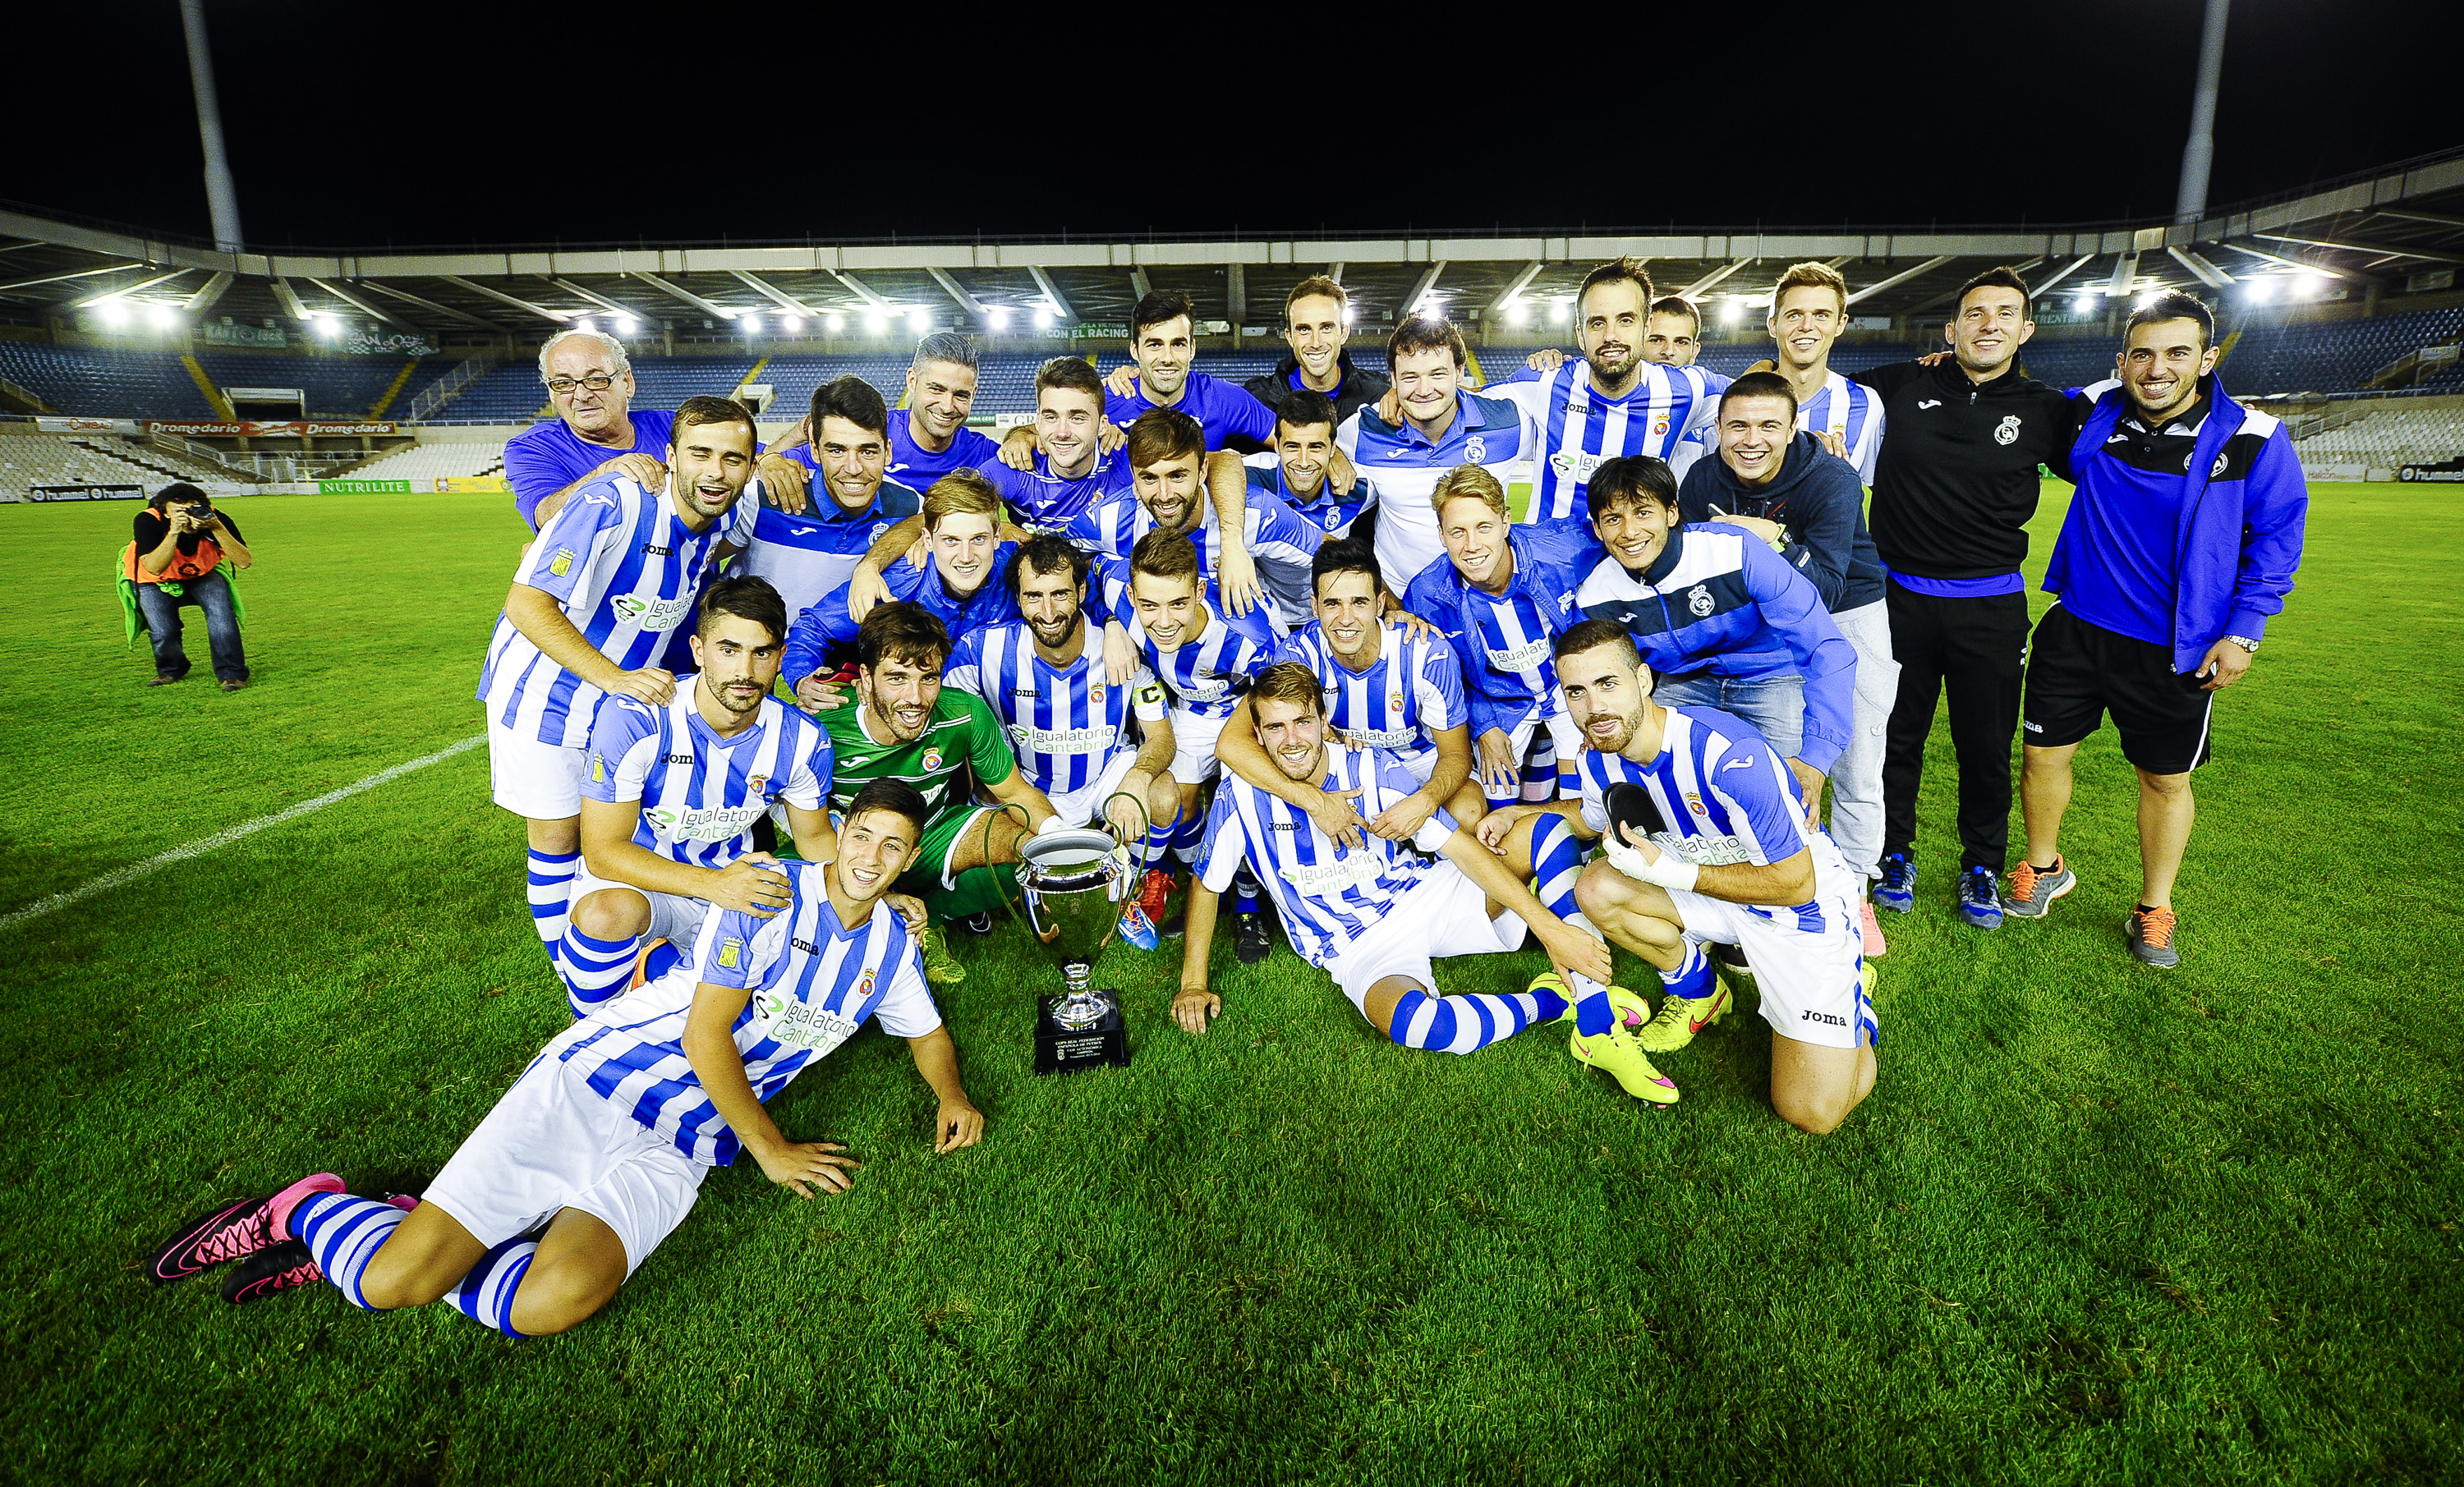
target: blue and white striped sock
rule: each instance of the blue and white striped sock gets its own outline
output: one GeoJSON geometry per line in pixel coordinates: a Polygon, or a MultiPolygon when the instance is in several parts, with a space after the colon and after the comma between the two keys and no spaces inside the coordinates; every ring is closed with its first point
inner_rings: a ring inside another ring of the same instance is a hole
{"type": "Polygon", "coordinates": [[[1177,820],[1151,825],[1144,840],[1143,854],[1139,864],[1141,870],[1168,868],[1168,856],[1178,828],[1177,820]]]}
{"type": "Polygon", "coordinates": [[[1193,817],[1178,822],[1173,830],[1171,839],[1173,854],[1186,866],[1194,866],[1203,842],[1204,819],[1193,817]]]}
{"type": "Polygon", "coordinates": [[[571,888],[581,858],[580,853],[555,854],[533,849],[528,852],[528,900],[537,931],[553,965],[558,961],[561,945],[566,930],[571,888]]]}
{"type": "Polygon", "coordinates": [[[291,1235],[305,1243],[325,1276],[353,1304],[364,1309],[375,1310],[359,1290],[362,1274],[385,1242],[407,1216],[406,1211],[388,1204],[344,1192],[317,1194],[300,1203],[290,1217],[291,1235]]]}
{"type": "Polygon", "coordinates": [[[569,990],[569,1003],[577,1020],[626,990],[642,939],[638,936],[605,941],[593,938],[576,928],[567,928],[561,951],[560,968],[569,990]]]}
{"type": "Polygon", "coordinates": [[[1664,990],[1670,995],[1688,999],[1710,995],[1716,989],[1715,977],[1698,941],[1688,935],[1684,940],[1684,958],[1677,969],[1660,972],[1664,990]]]}
{"type": "Polygon", "coordinates": [[[517,1341],[527,1336],[516,1330],[511,1322],[515,1297],[538,1249],[538,1240],[521,1236],[499,1244],[483,1255],[448,1298],[461,1313],[517,1341]]]}
{"type": "Polygon", "coordinates": [[[1503,996],[1484,994],[1434,996],[1418,990],[1407,993],[1396,1006],[1388,1037],[1402,1047],[1466,1055],[1539,1021],[1552,1020],[1563,1015],[1563,1001],[1551,993],[1525,993],[1503,996]]]}
{"type": "Polygon", "coordinates": [[[1569,819],[1554,811],[1535,817],[1530,844],[1537,896],[1542,905],[1560,919],[1572,923],[1579,917],[1574,888],[1586,860],[1586,844],[1575,836],[1569,819]]]}

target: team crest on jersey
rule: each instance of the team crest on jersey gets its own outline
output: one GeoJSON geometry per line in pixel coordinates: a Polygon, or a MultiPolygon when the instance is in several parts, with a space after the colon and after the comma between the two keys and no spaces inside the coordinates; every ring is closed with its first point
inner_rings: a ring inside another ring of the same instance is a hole
{"type": "Polygon", "coordinates": [[[1467,462],[1475,464],[1485,463],[1485,437],[1475,434],[1468,438],[1464,447],[1464,457],[1467,462]]]}
{"type": "Polygon", "coordinates": [[[740,969],[744,943],[740,939],[730,937],[721,940],[716,952],[716,963],[719,968],[730,970],[740,969]]]}
{"type": "Polygon", "coordinates": [[[2211,479],[2214,479],[2222,474],[2227,467],[2228,458],[2225,453],[2219,452],[2211,468],[2211,479]]]}
{"type": "Polygon", "coordinates": [[[1404,697],[1398,692],[1390,696],[1389,704],[1390,710],[1398,711],[1404,707],[1404,697]]]}
{"type": "Polygon", "coordinates": [[[1665,437],[1668,431],[1669,422],[1667,414],[1663,412],[1657,417],[1652,428],[1652,436],[1656,439],[1665,437]]]}
{"type": "Polygon", "coordinates": [[[2019,434],[2021,420],[2020,415],[2007,415],[1995,429],[1993,435],[1998,444],[2008,446],[2014,443],[2019,434]]]}
{"type": "Polygon", "coordinates": [[[770,776],[763,775],[757,775],[750,777],[747,782],[747,788],[749,795],[759,796],[769,782],[770,776]]]}
{"type": "Polygon", "coordinates": [[[862,973],[853,990],[853,998],[859,1002],[869,997],[875,985],[875,972],[868,967],[862,973]]]}
{"type": "Polygon", "coordinates": [[[1100,706],[1104,702],[1106,695],[1106,685],[1101,682],[1090,682],[1088,691],[1090,704],[1100,706]]]}
{"type": "Polygon", "coordinates": [[[1715,603],[1705,585],[1697,583],[1687,594],[1686,601],[1689,612],[1699,619],[1708,617],[1713,611],[1715,603]]]}
{"type": "Polygon", "coordinates": [[[927,748],[921,757],[921,766],[926,772],[940,770],[943,757],[941,751],[936,745],[927,748]]]}
{"type": "Polygon", "coordinates": [[[551,575],[560,578],[568,575],[571,571],[576,556],[571,549],[560,548],[549,562],[548,570],[551,575]]]}
{"type": "Polygon", "coordinates": [[[869,542],[878,542],[889,529],[890,523],[882,522],[875,525],[869,536],[869,542]]]}
{"type": "Polygon", "coordinates": [[[594,750],[591,755],[591,776],[594,783],[605,784],[606,777],[604,757],[594,750]]]}
{"type": "Polygon", "coordinates": [[[1707,809],[1698,794],[1689,791],[1684,793],[1684,798],[1690,812],[1694,815],[1707,817],[1707,809]]]}

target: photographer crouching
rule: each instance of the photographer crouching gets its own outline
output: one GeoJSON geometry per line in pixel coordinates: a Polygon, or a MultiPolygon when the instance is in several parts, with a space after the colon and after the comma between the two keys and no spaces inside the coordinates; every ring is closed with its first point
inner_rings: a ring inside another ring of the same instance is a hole
{"type": "Polygon", "coordinates": [[[229,517],[215,510],[206,492],[191,484],[174,483],[161,490],[134,518],[134,540],[128,553],[126,577],[131,580],[151,639],[157,671],[149,687],[183,681],[191,666],[182,646],[181,606],[193,603],[204,611],[213,669],[225,692],[241,690],[250,678],[231,580],[217,569],[227,560],[239,569],[251,566],[253,558],[229,517]]]}

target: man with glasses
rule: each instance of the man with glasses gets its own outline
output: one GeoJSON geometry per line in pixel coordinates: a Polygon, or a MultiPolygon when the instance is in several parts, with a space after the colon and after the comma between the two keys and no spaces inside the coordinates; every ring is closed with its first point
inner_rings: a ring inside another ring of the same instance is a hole
{"type": "Polygon", "coordinates": [[[504,467],[519,514],[535,532],[550,521],[576,489],[614,475],[624,475],[649,491],[661,489],[667,474],[661,456],[670,442],[672,415],[666,411],[629,409],[635,386],[626,347],[614,338],[596,331],[570,329],[554,334],[539,349],[539,372],[557,417],[517,434],[505,447],[504,467]]]}

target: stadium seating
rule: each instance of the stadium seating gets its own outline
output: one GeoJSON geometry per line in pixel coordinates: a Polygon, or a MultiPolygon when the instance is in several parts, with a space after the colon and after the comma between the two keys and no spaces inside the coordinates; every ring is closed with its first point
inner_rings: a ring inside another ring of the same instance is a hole
{"type": "Polygon", "coordinates": [[[13,499],[34,485],[108,484],[139,485],[150,493],[174,481],[217,482],[231,479],[229,474],[168,451],[110,436],[42,436],[0,437],[0,491],[13,499]]]}
{"type": "MultiPolygon", "coordinates": [[[[2408,464],[2436,464],[2464,455],[2464,409],[2442,398],[2437,405],[2425,405],[2417,399],[2391,399],[2370,405],[2365,410],[2348,405],[2333,406],[2319,422],[2333,426],[2296,439],[2296,448],[2305,464],[2356,464],[2392,470],[2408,464]]],[[[2296,417],[2292,425],[2297,436],[2309,420],[2296,417]]]]}
{"type": "Polygon", "coordinates": [[[218,387],[298,387],[305,395],[305,412],[311,416],[364,416],[402,373],[407,358],[385,356],[317,356],[260,352],[201,351],[195,358],[218,387]]]}
{"type": "Polygon", "coordinates": [[[0,375],[16,383],[59,413],[99,417],[209,419],[218,416],[176,354],[168,352],[108,350],[0,339],[0,375]]]}
{"type": "Polygon", "coordinates": [[[423,443],[392,451],[346,471],[345,478],[356,480],[407,480],[413,492],[431,492],[437,478],[491,475],[502,472],[504,445],[499,441],[423,443]]]}

